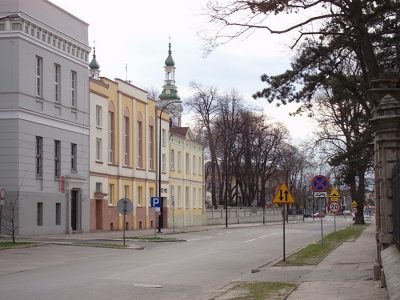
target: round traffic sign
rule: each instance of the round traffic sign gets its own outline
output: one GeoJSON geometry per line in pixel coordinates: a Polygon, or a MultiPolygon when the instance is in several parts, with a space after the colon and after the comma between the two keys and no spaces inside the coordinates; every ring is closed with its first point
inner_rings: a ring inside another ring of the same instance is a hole
{"type": "Polygon", "coordinates": [[[336,202],[332,202],[329,206],[329,210],[334,213],[336,213],[340,211],[341,207],[340,203],[336,202]]]}
{"type": "Polygon", "coordinates": [[[351,212],[355,214],[357,213],[358,209],[356,208],[352,208],[351,212]]]}
{"type": "Polygon", "coordinates": [[[117,208],[118,212],[124,215],[126,215],[132,212],[133,208],[133,204],[131,200],[127,198],[123,198],[118,201],[117,208]]]}
{"type": "Polygon", "coordinates": [[[316,177],[315,175],[311,181],[311,188],[312,188],[314,192],[324,192],[328,190],[330,186],[330,182],[329,182],[328,178],[322,175],[317,175],[316,177]]]}

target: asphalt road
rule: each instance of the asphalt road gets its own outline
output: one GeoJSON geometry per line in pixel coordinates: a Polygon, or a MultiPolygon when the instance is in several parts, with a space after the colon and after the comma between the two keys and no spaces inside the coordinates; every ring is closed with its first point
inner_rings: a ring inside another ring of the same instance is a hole
{"type": "MultiPolygon", "coordinates": [[[[56,245],[52,244],[23,249],[1,250],[0,255],[0,299],[14,300],[29,299],[60,299],[97,299],[209,299],[221,288],[233,281],[239,281],[242,276],[267,263],[282,257],[282,224],[254,227],[219,229],[197,232],[177,234],[177,238],[186,240],[186,242],[143,242],[144,250],[95,248],[91,247],[56,245]]],[[[312,241],[320,238],[320,223],[316,221],[306,223],[286,224],[286,249],[288,253],[312,241]]],[[[333,232],[333,221],[328,219],[324,223],[324,233],[333,232]]],[[[348,219],[337,218],[337,229],[350,224],[348,219]]]]}

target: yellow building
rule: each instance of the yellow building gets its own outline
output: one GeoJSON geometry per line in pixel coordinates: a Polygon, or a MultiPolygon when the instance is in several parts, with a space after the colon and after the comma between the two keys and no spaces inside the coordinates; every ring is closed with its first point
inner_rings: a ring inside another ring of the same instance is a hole
{"type": "Polygon", "coordinates": [[[156,101],[148,96],[147,92],[125,81],[118,79],[113,80],[103,77],[99,77],[97,60],[94,55],[90,68],[90,120],[91,127],[90,132],[91,145],[90,156],[90,188],[91,210],[91,230],[122,230],[124,225],[127,230],[152,228],[156,225],[153,209],[149,208],[149,200],[151,196],[155,196],[157,188],[156,181],[156,101]],[[123,216],[117,212],[117,203],[120,198],[129,198],[133,203],[133,212],[126,216],[125,225],[123,224],[123,216]]]}
{"type": "Polygon", "coordinates": [[[180,126],[182,109],[175,84],[175,68],[171,53],[171,45],[169,45],[169,52],[165,68],[165,83],[158,102],[148,96],[148,92],[120,79],[111,80],[105,77],[99,77],[99,66],[94,52],[90,68],[90,190],[91,212],[91,231],[100,230],[106,231],[121,230],[125,227],[128,230],[145,229],[158,227],[160,220],[163,227],[203,225],[204,216],[204,190],[203,149],[202,145],[194,141],[189,128],[180,126]],[[117,202],[124,197],[133,201],[133,212],[127,215],[123,225],[123,216],[117,212],[117,202]],[[150,198],[159,194],[162,198],[163,207],[161,220],[150,206],[150,198]]]}
{"type": "Polygon", "coordinates": [[[170,127],[170,164],[169,187],[170,193],[169,212],[169,226],[173,227],[204,225],[204,214],[205,198],[203,160],[203,146],[193,140],[192,133],[188,127],[170,127]]]}

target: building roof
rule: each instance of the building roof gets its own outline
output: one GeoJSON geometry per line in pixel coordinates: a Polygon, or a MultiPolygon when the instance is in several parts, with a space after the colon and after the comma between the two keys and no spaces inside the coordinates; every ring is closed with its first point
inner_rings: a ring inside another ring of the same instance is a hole
{"type": "Polygon", "coordinates": [[[189,127],[180,127],[174,126],[170,128],[170,132],[177,135],[181,135],[181,136],[185,137],[188,131],[189,131],[189,127]]]}

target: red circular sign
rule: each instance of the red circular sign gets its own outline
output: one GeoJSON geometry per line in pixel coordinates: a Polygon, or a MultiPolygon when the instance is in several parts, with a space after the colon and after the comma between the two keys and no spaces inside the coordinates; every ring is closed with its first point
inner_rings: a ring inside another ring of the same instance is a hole
{"type": "Polygon", "coordinates": [[[324,192],[328,190],[330,186],[330,182],[329,182],[328,178],[322,175],[317,175],[316,177],[315,175],[311,181],[311,188],[312,188],[314,192],[324,192]]]}
{"type": "Polygon", "coordinates": [[[340,211],[341,207],[340,203],[336,202],[332,202],[329,207],[329,209],[332,213],[336,213],[340,211]]]}

